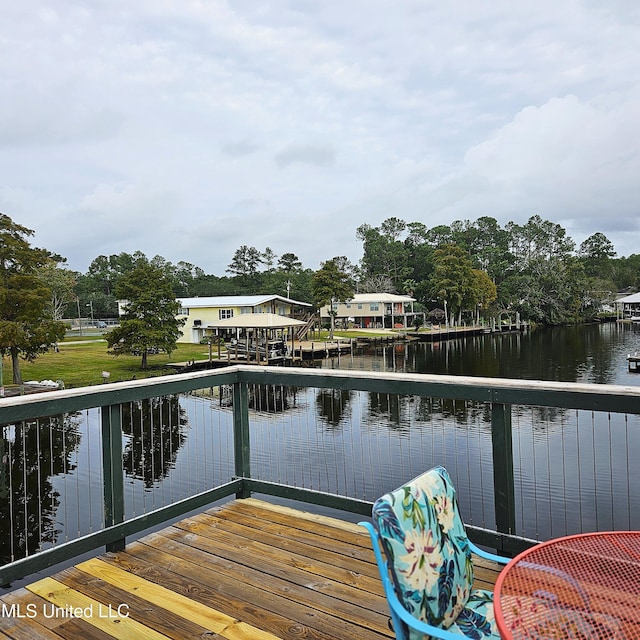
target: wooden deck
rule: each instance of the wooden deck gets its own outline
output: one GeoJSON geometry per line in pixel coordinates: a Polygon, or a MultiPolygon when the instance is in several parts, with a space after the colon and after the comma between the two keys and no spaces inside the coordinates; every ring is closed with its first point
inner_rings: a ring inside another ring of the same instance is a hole
{"type": "MultiPolygon", "coordinates": [[[[128,545],[124,552],[105,554],[0,597],[0,638],[95,640],[115,637],[130,640],[162,638],[224,638],[232,640],[292,639],[370,640],[393,637],[388,627],[388,614],[367,533],[357,525],[251,499],[236,500],[183,521],[128,545]]],[[[480,561],[476,570],[476,586],[491,589],[497,576],[498,565],[480,561]]]]}

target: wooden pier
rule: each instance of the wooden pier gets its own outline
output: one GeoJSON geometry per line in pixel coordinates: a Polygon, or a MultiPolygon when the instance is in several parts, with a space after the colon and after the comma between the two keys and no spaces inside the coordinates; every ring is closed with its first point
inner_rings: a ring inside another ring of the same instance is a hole
{"type": "Polygon", "coordinates": [[[360,336],[356,338],[343,338],[296,341],[289,355],[266,359],[263,355],[259,360],[253,356],[248,358],[246,354],[242,354],[230,347],[222,351],[219,356],[206,359],[172,363],[165,365],[180,372],[209,369],[239,364],[280,365],[278,364],[295,365],[303,361],[315,360],[355,353],[356,349],[368,346],[378,347],[413,340],[428,342],[434,342],[490,333],[525,331],[529,324],[521,322],[517,324],[507,324],[497,325],[493,330],[490,326],[446,327],[437,328],[426,331],[399,331],[382,335],[360,336]]]}
{"type": "Polygon", "coordinates": [[[297,345],[293,353],[301,359],[306,360],[320,359],[353,352],[357,342],[353,339],[344,338],[342,339],[336,338],[332,340],[304,341],[297,345]]]}
{"type": "MultiPolygon", "coordinates": [[[[352,352],[357,343],[352,339],[333,339],[335,340],[304,341],[295,343],[292,353],[286,356],[270,357],[267,361],[266,357],[256,358],[247,358],[245,354],[240,354],[232,348],[223,351],[220,356],[206,359],[169,363],[165,366],[181,372],[210,369],[239,364],[255,364],[264,365],[297,364],[303,360],[320,359],[352,352]]],[[[395,336],[394,340],[401,339],[395,336]]]]}
{"type": "MultiPolygon", "coordinates": [[[[388,611],[367,533],[358,525],[251,499],[228,502],[129,544],[123,552],[103,554],[0,597],[0,638],[12,638],[88,640],[155,638],[226,638],[230,640],[377,640],[394,637],[388,626],[388,611]]],[[[492,589],[500,566],[477,559],[476,587],[492,589]]]]}
{"type": "Polygon", "coordinates": [[[498,325],[492,327],[488,325],[484,326],[467,326],[445,327],[435,328],[428,331],[408,331],[407,336],[421,341],[434,342],[477,335],[525,331],[529,327],[528,323],[522,322],[518,323],[514,323],[498,325]]]}

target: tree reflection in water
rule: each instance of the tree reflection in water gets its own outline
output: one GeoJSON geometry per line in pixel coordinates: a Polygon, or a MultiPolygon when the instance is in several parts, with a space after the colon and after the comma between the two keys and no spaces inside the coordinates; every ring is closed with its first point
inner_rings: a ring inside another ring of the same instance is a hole
{"type": "Polygon", "coordinates": [[[266,384],[257,384],[248,386],[248,398],[249,408],[259,411],[263,411],[271,413],[277,413],[285,411],[295,406],[297,398],[298,387],[266,384]]]}
{"type": "MultiPolygon", "coordinates": [[[[296,406],[299,387],[267,384],[252,384],[248,386],[248,407],[253,410],[271,413],[278,413],[286,411],[296,406]]],[[[233,407],[233,387],[230,385],[222,385],[220,388],[220,407],[233,407]]]]}
{"type": "Polygon", "coordinates": [[[350,417],[349,409],[354,393],[353,391],[348,390],[326,389],[319,389],[316,398],[316,403],[318,410],[318,417],[326,421],[330,426],[334,428],[338,427],[345,418],[350,417]]]}
{"type": "Polygon", "coordinates": [[[3,435],[0,439],[0,563],[6,563],[34,553],[44,545],[55,543],[61,531],[56,521],[56,513],[60,503],[60,496],[52,481],[53,476],[75,472],[74,454],[78,449],[81,438],[78,427],[78,413],[1,426],[3,435]]]}
{"type": "Polygon", "coordinates": [[[126,404],[122,406],[122,425],[123,435],[130,436],[123,452],[123,462],[125,473],[129,476],[143,481],[145,488],[151,488],[158,481],[168,476],[175,463],[179,451],[186,439],[186,428],[188,424],[188,418],[184,410],[180,405],[178,394],[166,397],[154,398],[126,404]]]}

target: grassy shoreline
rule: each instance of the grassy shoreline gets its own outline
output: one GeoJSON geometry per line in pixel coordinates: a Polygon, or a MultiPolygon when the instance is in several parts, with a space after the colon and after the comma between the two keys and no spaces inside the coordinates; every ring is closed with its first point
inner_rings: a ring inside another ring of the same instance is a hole
{"type": "MultiPolygon", "coordinates": [[[[170,354],[162,353],[148,356],[148,369],[140,370],[141,357],[130,355],[112,356],[107,351],[107,344],[101,334],[67,336],[58,345],[59,351],[52,350],[41,355],[32,362],[21,360],[20,364],[23,382],[50,380],[62,380],[67,388],[94,385],[104,383],[103,372],[109,372],[108,382],[118,382],[170,374],[176,372],[172,369],[167,367],[167,363],[209,359],[208,345],[185,343],[178,343],[175,350],[170,354]]],[[[335,332],[335,337],[345,339],[363,337],[388,336],[389,332],[382,332],[352,330],[335,332]]],[[[6,388],[12,387],[12,371],[10,358],[3,358],[3,381],[6,388]]],[[[313,338],[317,342],[328,340],[328,331],[322,331],[313,338]]],[[[217,349],[214,349],[213,358],[217,358],[217,349]]]]}
{"type": "MultiPolygon", "coordinates": [[[[113,356],[107,353],[107,343],[102,339],[97,340],[76,340],[59,342],[59,352],[52,350],[40,356],[31,363],[21,360],[20,365],[23,381],[62,380],[67,388],[100,384],[104,381],[102,371],[109,372],[108,382],[115,382],[171,374],[172,370],[165,366],[171,362],[180,362],[194,359],[198,360],[208,358],[208,349],[207,345],[191,344],[179,344],[171,354],[148,355],[148,369],[140,370],[141,356],[113,356]]],[[[5,387],[12,387],[11,359],[6,356],[3,360],[3,381],[5,387]]]]}

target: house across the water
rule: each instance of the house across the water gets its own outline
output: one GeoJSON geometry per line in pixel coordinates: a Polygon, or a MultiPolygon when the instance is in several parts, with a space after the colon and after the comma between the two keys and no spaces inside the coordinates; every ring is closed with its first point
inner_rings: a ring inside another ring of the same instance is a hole
{"type": "Polygon", "coordinates": [[[261,314],[266,313],[280,315],[305,321],[311,310],[312,304],[290,299],[282,296],[265,294],[263,295],[246,295],[178,298],[181,306],[178,317],[187,320],[182,328],[182,335],[177,341],[184,343],[198,343],[213,332],[214,325],[221,321],[247,314],[261,314]]]}
{"type": "Polygon", "coordinates": [[[623,319],[631,320],[635,322],[640,321],[640,293],[636,293],[617,299],[616,301],[616,305],[623,319]]]}
{"type": "MultiPolygon", "coordinates": [[[[350,301],[333,303],[333,311],[336,315],[336,326],[358,326],[364,328],[388,328],[401,327],[406,328],[411,326],[416,315],[423,316],[422,312],[415,314],[413,306],[416,299],[406,295],[402,295],[386,293],[365,293],[354,295],[350,301]]],[[[330,319],[330,305],[326,305],[320,309],[320,319],[326,324],[330,319]]]]}

